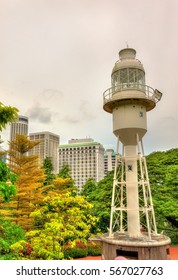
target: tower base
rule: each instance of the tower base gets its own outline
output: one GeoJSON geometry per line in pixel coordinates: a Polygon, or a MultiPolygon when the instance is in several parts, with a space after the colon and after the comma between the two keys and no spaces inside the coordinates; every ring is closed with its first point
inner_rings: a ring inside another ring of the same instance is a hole
{"type": "Polygon", "coordinates": [[[123,233],[115,232],[112,238],[108,234],[104,234],[101,238],[102,242],[102,259],[107,260],[114,260],[117,256],[121,256],[127,259],[142,260],[166,260],[170,259],[169,246],[171,241],[169,237],[162,235],[151,235],[152,241],[148,240],[146,233],[141,236],[142,237],[136,238],[130,238],[127,233],[123,233]]]}

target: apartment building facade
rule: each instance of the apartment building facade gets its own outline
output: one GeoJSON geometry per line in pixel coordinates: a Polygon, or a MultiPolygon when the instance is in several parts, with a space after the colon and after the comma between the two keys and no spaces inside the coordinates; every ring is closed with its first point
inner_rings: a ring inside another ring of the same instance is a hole
{"type": "Polygon", "coordinates": [[[70,168],[72,177],[78,189],[79,194],[82,188],[82,187],[86,182],[88,178],[92,178],[98,182],[100,180],[104,177],[104,150],[103,146],[99,143],[90,138],[83,139],[72,139],[68,141],[68,144],[60,145],[59,148],[59,170],[64,164],[68,164],[70,168]]]}
{"type": "Polygon", "coordinates": [[[39,145],[35,146],[29,153],[34,155],[35,154],[39,156],[39,161],[40,165],[42,165],[44,161],[45,158],[48,157],[51,159],[53,166],[53,173],[56,174],[57,174],[59,170],[58,159],[58,148],[60,143],[60,139],[59,135],[46,131],[42,132],[40,132],[32,133],[28,134],[31,141],[35,141],[36,140],[41,141],[39,145]]]}
{"type": "Polygon", "coordinates": [[[13,141],[15,138],[17,133],[18,134],[28,136],[28,117],[20,115],[19,115],[17,120],[12,122],[10,126],[10,141],[13,141]]]}

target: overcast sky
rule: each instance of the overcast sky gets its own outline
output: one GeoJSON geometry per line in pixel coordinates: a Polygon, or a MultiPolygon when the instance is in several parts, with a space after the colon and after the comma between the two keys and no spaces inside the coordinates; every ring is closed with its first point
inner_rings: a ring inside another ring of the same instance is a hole
{"type": "MultiPolygon", "coordinates": [[[[178,0],[54,0],[0,0],[0,100],[3,104],[17,107],[21,115],[29,116],[29,132],[49,131],[60,135],[61,144],[67,143],[69,139],[90,137],[102,143],[105,148],[116,148],[116,139],[112,132],[112,115],[103,111],[103,92],[111,86],[111,72],[114,64],[118,59],[118,51],[128,46],[137,50],[137,57],[142,63],[146,71],[146,84],[163,92],[163,97],[154,110],[148,112],[148,131],[143,140],[146,154],[154,151],[178,148],[178,0]]],[[[9,127],[1,135],[4,140],[9,138],[9,127]]]]}

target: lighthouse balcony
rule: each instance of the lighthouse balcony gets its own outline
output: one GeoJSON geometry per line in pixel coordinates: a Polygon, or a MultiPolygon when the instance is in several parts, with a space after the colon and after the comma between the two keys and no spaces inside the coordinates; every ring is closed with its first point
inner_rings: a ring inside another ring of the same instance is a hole
{"type": "Polygon", "coordinates": [[[151,110],[155,107],[157,102],[161,99],[162,95],[159,91],[155,89],[155,90],[149,86],[141,84],[135,83],[124,83],[107,89],[103,94],[103,106],[104,110],[110,113],[112,113],[113,109],[114,108],[118,106],[120,104],[136,101],[141,103],[146,106],[146,111],[150,111],[151,110]]]}

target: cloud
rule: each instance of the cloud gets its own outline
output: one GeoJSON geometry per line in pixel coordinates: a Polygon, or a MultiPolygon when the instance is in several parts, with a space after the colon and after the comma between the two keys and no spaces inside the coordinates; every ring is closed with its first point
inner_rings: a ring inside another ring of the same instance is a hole
{"type": "Polygon", "coordinates": [[[43,90],[38,96],[38,97],[36,98],[41,99],[41,98],[49,100],[50,99],[55,99],[63,97],[63,92],[59,90],[50,88],[43,90]]]}
{"type": "Polygon", "coordinates": [[[67,115],[65,117],[60,120],[60,121],[65,122],[68,124],[73,125],[73,124],[77,124],[82,121],[78,118],[73,117],[75,118],[71,117],[73,116],[67,115]]]}
{"type": "Polygon", "coordinates": [[[58,119],[58,115],[60,114],[54,110],[58,109],[59,100],[61,100],[63,96],[63,95],[62,91],[56,89],[48,88],[43,90],[33,99],[33,102],[30,108],[26,111],[26,115],[29,116],[30,120],[40,123],[47,124],[51,124],[53,119],[58,119]]]}
{"type": "Polygon", "coordinates": [[[52,119],[52,113],[50,109],[51,108],[46,107],[42,107],[39,103],[34,104],[36,105],[32,105],[32,107],[27,110],[26,115],[29,116],[31,120],[33,120],[43,123],[51,123],[52,119]]]}
{"type": "Polygon", "coordinates": [[[60,121],[65,122],[72,125],[80,123],[87,121],[94,121],[92,120],[96,118],[96,112],[93,111],[97,108],[94,107],[94,110],[92,104],[90,104],[90,102],[86,100],[81,100],[80,99],[79,104],[77,107],[73,106],[69,106],[71,107],[68,114],[61,118],[60,121]]]}
{"type": "Polygon", "coordinates": [[[90,102],[86,100],[81,100],[81,104],[79,106],[79,111],[81,114],[82,119],[89,120],[93,119],[92,120],[96,117],[96,112],[93,111],[93,107],[91,103],[90,105],[90,102]]]}

